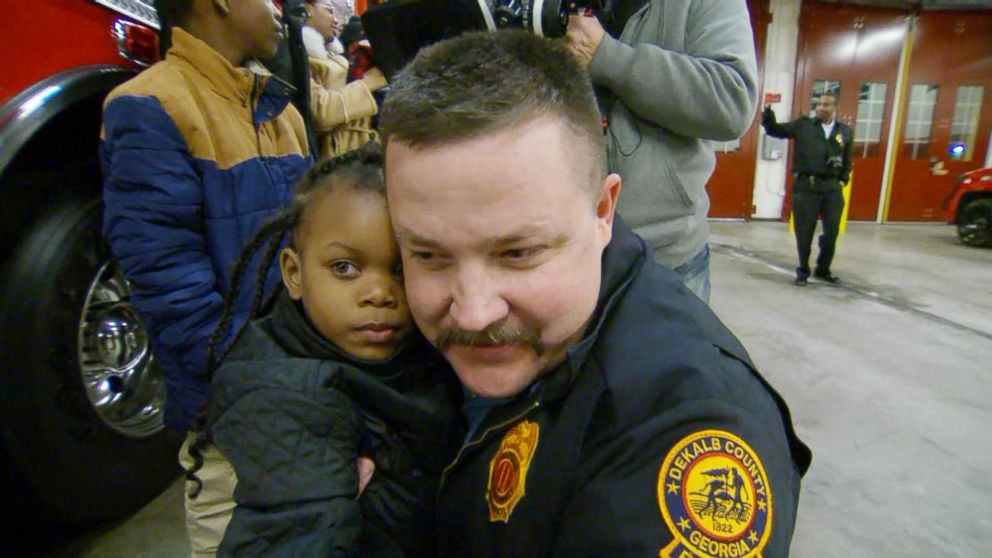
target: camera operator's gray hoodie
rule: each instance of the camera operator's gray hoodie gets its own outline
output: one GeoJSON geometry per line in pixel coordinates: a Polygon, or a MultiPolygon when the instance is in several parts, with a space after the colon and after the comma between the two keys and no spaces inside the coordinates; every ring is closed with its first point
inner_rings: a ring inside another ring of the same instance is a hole
{"type": "Polygon", "coordinates": [[[601,100],[610,122],[607,142],[610,170],[620,174],[624,182],[617,210],[631,227],[656,247],[660,262],[673,269],[691,259],[705,247],[708,234],[707,216],[709,201],[705,186],[715,166],[715,157],[708,140],[727,141],[739,138],[752,122],[757,100],[757,72],[750,20],[745,0],[652,0],[627,20],[619,40],[606,35],[594,56],[589,69],[594,84],[610,90],[601,100]]]}

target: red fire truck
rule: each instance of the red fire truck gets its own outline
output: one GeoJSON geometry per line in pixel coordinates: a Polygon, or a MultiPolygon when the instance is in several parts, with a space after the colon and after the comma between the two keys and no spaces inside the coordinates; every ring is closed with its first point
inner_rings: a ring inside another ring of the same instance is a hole
{"type": "Polygon", "coordinates": [[[178,434],[163,428],[162,411],[166,395],[143,325],[129,303],[129,288],[101,240],[101,174],[97,156],[102,102],[108,91],[132,76],[155,57],[157,20],[150,0],[33,0],[8,4],[0,21],[2,72],[0,76],[0,306],[0,472],[4,479],[5,514],[42,513],[73,521],[105,520],[132,511],[159,493],[177,474],[178,434]]]}
{"type": "Polygon", "coordinates": [[[941,205],[950,217],[950,223],[956,225],[960,241],[968,246],[992,247],[992,166],[968,171],[959,177],[952,190],[941,205]]]}

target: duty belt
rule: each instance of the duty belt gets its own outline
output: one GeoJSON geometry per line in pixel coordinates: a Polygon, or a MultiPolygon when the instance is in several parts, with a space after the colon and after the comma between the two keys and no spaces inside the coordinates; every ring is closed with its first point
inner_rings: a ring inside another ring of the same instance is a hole
{"type": "Polygon", "coordinates": [[[839,180],[838,178],[833,176],[819,175],[803,173],[795,173],[795,179],[807,179],[810,183],[815,185],[817,182],[828,181],[835,181],[839,180]]]}

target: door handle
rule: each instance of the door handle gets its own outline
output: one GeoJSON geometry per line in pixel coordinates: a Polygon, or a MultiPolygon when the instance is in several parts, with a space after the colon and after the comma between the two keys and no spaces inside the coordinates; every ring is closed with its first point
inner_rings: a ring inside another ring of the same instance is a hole
{"type": "Polygon", "coordinates": [[[944,162],[935,157],[930,159],[930,166],[929,170],[932,176],[943,176],[948,174],[949,170],[944,167],[944,162]]]}

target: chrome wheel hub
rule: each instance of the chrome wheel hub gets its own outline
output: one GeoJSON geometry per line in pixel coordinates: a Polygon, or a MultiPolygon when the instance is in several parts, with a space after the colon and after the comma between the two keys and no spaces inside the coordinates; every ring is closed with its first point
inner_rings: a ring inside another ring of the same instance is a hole
{"type": "Polygon", "coordinates": [[[89,401],[95,411],[110,428],[126,436],[138,438],[152,435],[163,429],[163,412],[165,401],[165,385],[161,373],[155,365],[144,324],[130,304],[130,287],[113,262],[106,262],[96,275],[88,290],[80,322],[78,348],[82,383],[89,401]]]}

